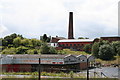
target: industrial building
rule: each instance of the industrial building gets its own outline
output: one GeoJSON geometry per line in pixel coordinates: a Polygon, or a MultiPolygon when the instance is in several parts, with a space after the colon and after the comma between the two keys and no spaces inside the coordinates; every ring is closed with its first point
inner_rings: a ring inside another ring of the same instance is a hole
{"type": "Polygon", "coordinates": [[[60,50],[61,49],[68,49],[80,51],[84,51],[84,49],[83,49],[86,44],[91,44],[91,46],[94,42],[98,42],[100,40],[108,40],[109,42],[116,41],[120,41],[120,36],[116,36],[106,37],[101,37],[97,39],[74,39],[74,34],[73,19],[73,12],[69,12],[69,18],[68,33],[68,38],[66,39],[62,37],[53,37],[51,41],[51,46],[56,47],[56,49],[60,50]]]}
{"type": "Polygon", "coordinates": [[[83,51],[85,49],[83,49],[86,44],[91,44],[92,46],[92,44],[94,40],[95,39],[76,39],[78,40],[72,39],[68,39],[70,40],[59,40],[58,42],[58,46],[63,48],[64,49],[70,49],[74,50],[83,51]]]}
{"type": "Polygon", "coordinates": [[[94,62],[94,57],[91,55],[87,56],[83,55],[29,55],[23,54],[25,55],[0,55],[0,63],[1,61],[0,66],[2,67],[2,71],[5,72],[33,72],[38,71],[39,67],[39,58],[42,60],[40,61],[41,63],[40,65],[41,71],[48,72],[62,72],[60,71],[64,72],[75,71],[79,71],[87,68],[87,57],[89,62],[89,68],[92,62],[94,62]]]}

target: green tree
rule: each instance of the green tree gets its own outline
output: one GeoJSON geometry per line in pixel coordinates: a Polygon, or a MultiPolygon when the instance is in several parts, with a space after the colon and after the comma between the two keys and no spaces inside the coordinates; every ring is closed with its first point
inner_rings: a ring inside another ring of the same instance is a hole
{"type": "Polygon", "coordinates": [[[49,49],[50,49],[46,43],[44,43],[41,47],[41,54],[49,54],[49,49]]]}
{"type": "Polygon", "coordinates": [[[19,47],[21,44],[21,39],[22,38],[18,37],[14,39],[13,42],[13,43],[15,47],[19,47]]]}
{"type": "Polygon", "coordinates": [[[120,48],[118,48],[118,51],[117,53],[120,57],[120,48]]]}
{"type": "Polygon", "coordinates": [[[43,36],[43,41],[46,42],[47,40],[47,35],[45,33],[43,36]]]}
{"type": "Polygon", "coordinates": [[[99,42],[99,46],[106,44],[110,44],[111,43],[107,40],[100,40],[99,42]]]}
{"type": "Polygon", "coordinates": [[[101,40],[99,42],[95,42],[92,46],[92,54],[97,58],[99,58],[98,51],[99,53],[99,49],[101,45],[110,44],[109,41],[101,40]]]}
{"type": "Polygon", "coordinates": [[[40,40],[42,40],[44,42],[50,42],[51,38],[51,36],[47,37],[47,34],[42,35],[44,36],[40,36],[40,40]]]}
{"type": "Polygon", "coordinates": [[[92,45],[91,44],[87,44],[84,46],[84,50],[85,52],[90,54],[91,52],[92,45]]]}
{"type": "Polygon", "coordinates": [[[78,39],[90,39],[87,37],[78,37],[78,39]]]}
{"type": "Polygon", "coordinates": [[[21,41],[21,45],[27,47],[31,46],[30,45],[29,39],[24,39],[22,40],[21,41]]]}
{"type": "Polygon", "coordinates": [[[4,39],[8,46],[8,44],[13,44],[13,38],[14,40],[17,36],[17,34],[13,33],[15,34],[12,34],[9,36],[4,37],[4,39]]]}
{"type": "Polygon", "coordinates": [[[13,45],[13,40],[18,37],[24,38],[21,36],[23,35],[18,35],[15,33],[12,34],[4,37],[2,41],[3,42],[3,46],[13,45]]]}
{"type": "Polygon", "coordinates": [[[39,40],[35,39],[31,39],[30,42],[30,44],[33,48],[41,46],[42,42],[39,40]]]}
{"type": "Polygon", "coordinates": [[[23,46],[21,46],[17,48],[17,50],[16,54],[27,54],[27,52],[28,48],[23,46]]]}
{"type": "Polygon", "coordinates": [[[115,41],[111,43],[115,52],[114,56],[115,54],[115,57],[118,53],[119,54],[120,42],[120,41],[115,41]]]}
{"type": "Polygon", "coordinates": [[[34,50],[34,54],[38,54],[37,50],[34,50]]]}
{"type": "Polygon", "coordinates": [[[97,59],[99,56],[98,54],[99,50],[99,44],[100,43],[96,42],[92,45],[92,53],[97,59]]]}
{"type": "Polygon", "coordinates": [[[27,54],[34,54],[34,49],[28,49],[27,52],[27,54]]]}
{"type": "Polygon", "coordinates": [[[100,59],[105,60],[109,60],[113,59],[114,55],[114,51],[112,46],[108,44],[103,44],[105,45],[101,45],[99,49],[99,53],[98,54],[100,59]]]}
{"type": "Polygon", "coordinates": [[[49,52],[51,54],[57,54],[57,50],[53,47],[50,47],[49,52]]]}
{"type": "Polygon", "coordinates": [[[28,49],[27,52],[27,54],[38,54],[38,52],[39,54],[38,49],[28,49]]]}
{"type": "Polygon", "coordinates": [[[10,48],[7,48],[2,51],[2,54],[16,54],[17,51],[16,48],[12,48],[14,47],[10,48]]]}

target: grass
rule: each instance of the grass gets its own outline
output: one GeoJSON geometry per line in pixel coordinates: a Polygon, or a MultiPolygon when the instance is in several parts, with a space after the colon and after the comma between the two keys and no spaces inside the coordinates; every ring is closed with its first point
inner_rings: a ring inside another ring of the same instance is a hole
{"type": "MultiPolygon", "coordinates": [[[[43,78],[40,80],[86,80],[86,78],[43,78]]],[[[38,78],[3,78],[5,79],[0,79],[3,80],[38,80],[38,78]]],[[[110,78],[91,78],[88,80],[118,80],[120,79],[110,78]]]]}
{"type": "Polygon", "coordinates": [[[120,64],[120,56],[115,56],[115,59],[114,60],[106,61],[100,59],[96,59],[96,62],[99,63],[99,62],[106,65],[116,64],[120,64]]]}
{"type": "Polygon", "coordinates": [[[72,51],[69,49],[64,49],[62,50],[66,52],[66,54],[78,55],[82,55],[80,54],[84,55],[88,55],[86,52],[82,51],[72,51]]]}
{"type": "MultiPolygon", "coordinates": [[[[65,77],[69,78],[67,77],[71,78],[69,77],[78,78],[85,78],[85,75],[87,74],[82,73],[78,75],[78,74],[72,72],[68,73],[62,73],[64,72],[58,73],[53,73],[43,72],[42,71],[41,76],[47,76],[60,77],[65,77]]],[[[31,75],[30,78],[35,78],[33,77],[38,76],[38,72],[6,72],[8,73],[5,72],[1,74],[6,75],[8,75],[8,76],[5,76],[9,78],[10,77],[12,76],[9,76],[10,75],[13,75],[14,78],[14,75],[31,75]]]]}

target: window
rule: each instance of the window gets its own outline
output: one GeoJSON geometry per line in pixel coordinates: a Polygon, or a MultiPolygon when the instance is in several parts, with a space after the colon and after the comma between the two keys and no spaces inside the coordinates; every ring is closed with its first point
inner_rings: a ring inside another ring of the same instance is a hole
{"type": "Polygon", "coordinates": [[[68,46],[68,44],[65,45],[68,46]]]}
{"type": "Polygon", "coordinates": [[[76,46],[76,44],[73,45],[76,46]]]}
{"type": "Polygon", "coordinates": [[[59,47],[62,45],[58,44],[59,47]]]}
{"type": "Polygon", "coordinates": [[[72,46],[72,44],[69,45],[72,46]]]}

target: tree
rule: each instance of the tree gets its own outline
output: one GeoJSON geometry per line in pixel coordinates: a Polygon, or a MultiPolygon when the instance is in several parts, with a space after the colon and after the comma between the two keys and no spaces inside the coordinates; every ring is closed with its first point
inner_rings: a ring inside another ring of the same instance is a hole
{"type": "Polygon", "coordinates": [[[19,37],[23,38],[22,35],[18,35],[15,33],[14,33],[10,35],[3,38],[5,39],[1,40],[3,41],[3,46],[13,45],[13,40],[18,37],[19,37]]]}
{"type": "Polygon", "coordinates": [[[31,39],[30,41],[30,45],[34,48],[40,46],[41,46],[42,42],[39,40],[35,39],[31,39]]]}
{"type": "Polygon", "coordinates": [[[27,54],[34,54],[34,49],[28,49],[27,52],[27,54]]]}
{"type": "Polygon", "coordinates": [[[47,35],[45,33],[43,36],[43,41],[46,42],[47,40],[47,35]]]}
{"type": "Polygon", "coordinates": [[[98,54],[100,59],[105,60],[109,60],[113,59],[114,55],[114,51],[112,46],[108,44],[105,44],[100,46],[98,54]]]}
{"type": "Polygon", "coordinates": [[[27,52],[27,54],[38,54],[38,50],[36,49],[28,49],[27,52]]]}
{"type": "Polygon", "coordinates": [[[115,54],[115,57],[118,53],[119,54],[120,42],[120,41],[115,41],[111,43],[112,46],[115,52],[114,56],[115,54]]]}
{"type": "Polygon", "coordinates": [[[17,50],[16,54],[27,54],[27,52],[28,48],[23,46],[21,46],[17,48],[17,50]]]}
{"type": "Polygon", "coordinates": [[[27,47],[31,46],[29,44],[29,39],[24,39],[22,40],[21,41],[21,45],[27,47]]]}
{"type": "Polygon", "coordinates": [[[41,47],[41,53],[44,54],[49,54],[49,49],[50,49],[46,43],[44,43],[41,47]]]}
{"type": "Polygon", "coordinates": [[[14,39],[13,42],[13,43],[15,47],[19,47],[21,44],[21,39],[22,38],[18,37],[14,39]]]}
{"type": "Polygon", "coordinates": [[[92,54],[96,57],[98,58],[100,56],[98,55],[99,49],[99,44],[100,43],[96,42],[92,45],[92,54]]]}
{"type": "Polygon", "coordinates": [[[9,44],[13,44],[13,38],[14,40],[17,36],[17,34],[13,33],[15,34],[12,34],[9,36],[4,37],[4,39],[7,43],[7,46],[9,44]]]}
{"type": "Polygon", "coordinates": [[[2,53],[3,54],[16,54],[17,51],[16,48],[7,48],[3,50],[2,53]]]}
{"type": "Polygon", "coordinates": [[[51,38],[51,36],[47,37],[47,34],[42,35],[44,36],[40,36],[40,40],[42,40],[44,42],[50,42],[51,38]]]}
{"type": "Polygon", "coordinates": [[[55,48],[54,47],[50,47],[49,52],[51,54],[56,54],[57,52],[55,48]]]}
{"type": "Polygon", "coordinates": [[[90,39],[87,37],[78,37],[78,39],[90,39]]]}
{"type": "Polygon", "coordinates": [[[91,44],[87,44],[84,46],[84,50],[85,52],[90,54],[91,52],[92,45],[91,44]]]}
{"type": "Polygon", "coordinates": [[[118,48],[118,51],[117,53],[120,57],[120,48],[118,48]]]}

